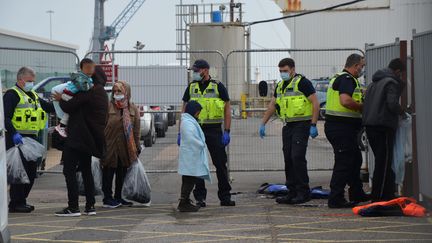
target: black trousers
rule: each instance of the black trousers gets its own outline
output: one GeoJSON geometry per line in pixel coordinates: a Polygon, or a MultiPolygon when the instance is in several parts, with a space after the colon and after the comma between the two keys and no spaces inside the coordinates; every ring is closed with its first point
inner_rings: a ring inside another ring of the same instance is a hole
{"type": "Polygon", "coordinates": [[[102,184],[102,188],[104,195],[104,199],[112,199],[113,197],[113,193],[112,188],[114,175],[115,173],[115,189],[114,198],[117,199],[121,199],[122,197],[122,189],[126,173],[128,168],[123,166],[120,160],[118,158],[118,163],[117,168],[104,167],[102,171],[103,175],[102,184]]]}
{"type": "Polygon", "coordinates": [[[91,168],[91,155],[82,152],[68,147],[65,147],[62,158],[64,163],[63,169],[63,173],[65,177],[68,194],[68,206],[72,208],[79,208],[78,198],[79,199],[78,185],[76,175],[78,168],[81,171],[85,190],[86,198],[86,206],[92,206],[95,204],[94,189],[94,182],[92,173],[91,168]]]}
{"type": "Polygon", "coordinates": [[[395,139],[395,132],[393,129],[384,127],[376,127],[378,126],[371,127],[367,126],[366,129],[367,136],[371,147],[375,157],[375,164],[372,182],[372,188],[371,199],[375,201],[384,201],[394,199],[395,195],[395,176],[394,172],[392,168],[393,154],[393,150],[395,139]]]}
{"type": "Polygon", "coordinates": [[[20,150],[21,159],[30,182],[29,184],[11,184],[9,194],[10,192],[10,201],[9,206],[10,208],[18,206],[23,206],[27,204],[27,200],[26,200],[34,184],[34,181],[36,177],[37,171],[37,162],[35,161],[27,161],[24,157],[20,150]]]}
{"type": "MultiPolygon", "coordinates": [[[[231,199],[231,193],[230,195],[231,187],[229,181],[227,167],[227,156],[225,148],[222,144],[222,130],[221,125],[217,127],[203,127],[203,131],[206,139],[206,143],[212,160],[215,167],[218,180],[218,196],[220,201],[226,201],[231,199]]],[[[207,191],[205,187],[205,183],[203,179],[198,178],[196,184],[195,188],[193,192],[196,200],[201,201],[206,199],[207,191]]]]}
{"type": "Polygon", "coordinates": [[[364,195],[363,184],[360,178],[360,173],[362,162],[362,156],[361,151],[358,145],[357,138],[361,128],[361,124],[353,124],[344,122],[326,121],[325,126],[325,133],[327,138],[333,147],[335,164],[334,165],[330,186],[331,190],[329,198],[329,202],[334,203],[341,203],[345,201],[344,192],[345,194],[345,186],[349,184],[349,200],[354,201],[364,195]]]}
{"type": "Polygon", "coordinates": [[[180,199],[184,199],[186,200],[190,199],[190,195],[195,185],[198,178],[193,176],[189,176],[183,175],[182,178],[181,192],[181,196],[180,199]]]}
{"type": "Polygon", "coordinates": [[[309,183],[309,179],[307,169],[306,150],[307,152],[308,141],[310,126],[310,121],[303,121],[299,122],[294,122],[288,123],[283,127],[282,132],[283,150],[285,166],[286,184],[291,194],[301,196],[310,194],[309,183]]]}

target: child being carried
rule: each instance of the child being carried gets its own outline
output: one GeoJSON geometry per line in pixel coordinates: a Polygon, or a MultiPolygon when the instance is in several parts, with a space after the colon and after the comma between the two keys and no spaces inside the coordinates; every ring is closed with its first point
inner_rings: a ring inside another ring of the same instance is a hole
{"type": "MultiPolygon", "coordinates": [[[[68,101],[73,98],[73,96],[79,92],[87,92],[93,87],[93,83],[92,78],[83,73],[84,72],[79,71],[79,72],[70,74],[71,81],[69,81],[63,84],[58,85],[52,88],[52,94],[58,93],[62,94],[61,96],[63,101],[68,101]]],[[[63,112],[60,106],[58,101],[54,101],[53,103],[58,118],[60,118],[60,124],[55,127],[55,130],[63,137],[67,137],[66,127],[67,127],[69,116],[69,114],[63,112]]]]}

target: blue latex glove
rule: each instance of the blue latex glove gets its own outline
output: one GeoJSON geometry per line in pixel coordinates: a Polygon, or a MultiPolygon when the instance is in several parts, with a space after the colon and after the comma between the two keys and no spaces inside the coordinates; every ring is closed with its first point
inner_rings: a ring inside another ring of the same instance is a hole
{"type": "Polygon", "coordinates": [[[311,138],[316,138],[318,135],[318,131],[316,126],[311,126],[310,129],[310,134],[311,138]]]}
{"type": "Polygon", "coordinates": [[[262,139],[266,136],[265,131],[265,125],[263,124],[261,124],[259,130],[259,135],[262,139]]]}
{"type": "Polygon", "coordinates": [[[177,140],[177,145],[180,146],[181,142],[181,135],[182,134],[178,133],[177,140]]]}
{"type": "Polygon", "coordinates": [[[224,131],[222,138],[222,142],[223,146],[227,146],[230,142],[230,133],[226,131],[224,131]]]}
{"type": "Polygon", "coordinates": [[[13,141],[15,145],[23,144],[22,138],[21,134],[17,133],[16,132],[13,136],[13,141]]]}

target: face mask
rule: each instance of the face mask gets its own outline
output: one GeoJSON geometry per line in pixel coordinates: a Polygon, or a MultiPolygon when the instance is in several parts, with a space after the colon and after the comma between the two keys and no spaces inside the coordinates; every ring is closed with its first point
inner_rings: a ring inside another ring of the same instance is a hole
{"type": "Polygon", "coordinates": [[[285,81],[290,79],[291,77],[290,73],[288,72],[281,72],[280,75],[281,79],[285,81]]]}
{"type": "Polygon", "coordinates": [[[26,82],[23,89],[25,92],[28,92],[32,90],[34,86],[34,82],[26,82]]]}
{"type": "Polygon", "coordinates": [[[195,81],[201,81],[202,79],[202,78],[199,72],[193,72],[192,79],[195,81]]]}
{"type": "Polygon", "coordinates": [[[363,67],[358,74],[358,78],[362,77],[365,73],[365,69],[363,67]]]}
{"type": "Polygon", "coordinates": [[[120,101],[124,99],[124,95],[122,94],[120,95],[114,95],[113,97],[116,101],[120,101]]]}

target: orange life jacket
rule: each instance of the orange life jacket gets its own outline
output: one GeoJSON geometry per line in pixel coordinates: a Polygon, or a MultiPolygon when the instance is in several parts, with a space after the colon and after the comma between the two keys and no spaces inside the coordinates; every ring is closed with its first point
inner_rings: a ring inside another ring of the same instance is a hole
{"type": "Polygon", "coordinates": [[[404,215],[407,216],[422,217],[426,216],[427,211],[423,206],[419,205],[415,199],[407,197],[401,197],[388,201],[377,202],[361,206],[357,206],[352,209],[354,214],[359,215],[361,211],[362,210],[367,209],[374,206],[393,206],[398,205],[401,209],[404,215]]]}

